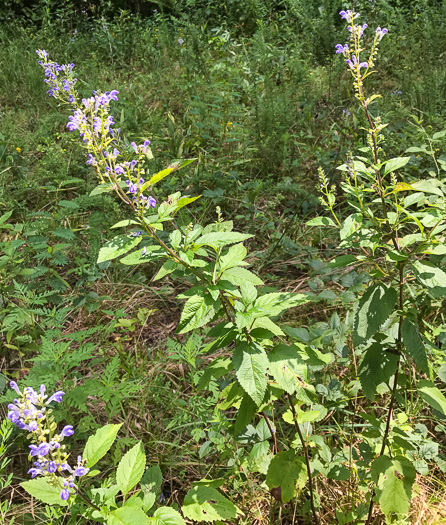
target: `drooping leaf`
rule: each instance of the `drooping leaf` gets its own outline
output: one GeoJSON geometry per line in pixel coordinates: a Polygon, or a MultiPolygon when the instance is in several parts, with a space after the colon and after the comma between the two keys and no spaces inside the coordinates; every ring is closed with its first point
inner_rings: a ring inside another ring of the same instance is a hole
{"type": "Polygon", "coordinates": [[[333,220],[329,217],[316,217],[312,219],[308,221],[307,221],[306,225],[309,226],[325,226],[336,227],[336,225],[333,220]]]}
{"type": "Polygon", "coordinates": [[[433,297],[437,298],[446,297],[446,273],[439,268],[428,262],[422,261],[415,261],[412,266],[417,281],[421,283],[433,297]]]}
{"type": "Polygon", "coordinates": [[[410,156],[408,157],[401,157],[393,158],[387,161],[386,161],[383,173],[383,176],[385,176],[389,173],[393,172],[403,167],[409,162],[410,158],[410,156]]]}
{"type": "Polygon", "coordinates": [[[259,407],[262,402],[266,391],[267,383],[267,379],[266,372],[269,365],[269,361],[264,349],[255,342],[249,343],[243,342],[235,347],[233,358],[233,362],[237,378],[240,384],[245,391],[259,407]]]}
{"type": "Polygon", "coordinates": [[[247,269],[239,267],[235,267],[225,270],[222,274],[225,280],[226,280],[239,287],[243,282],[249,282],[254,285],[262,285],[263,281],[258,277],[247,269]]]}
{"type": "Polygon", "coordinates": [[[211,522],[219,520],[228,520],[236,518],[239,512],[240,512],[236,506],[214,488],[201,485],[196,485],[186,495],[182,509],[183,514],[190,519],[199,522],[211,522]]]}
{"type": "Polygon", "coordinates": [[[347,217],[342,223],[340,231],[340,238],[342,241],[347,239],[361,227],[362,223],[362,218],[363,220],[362,214],[355,213],[347,217]]]}
{"type": "Polygon", "coordinates": [[[367,398],[373,401],[378,385],[382,383],[387,383],[391,377],[395,374],[398,363],[398,358],[397,354],[389,352],[378,343],[373,343],[366,351],[358,371],[362,388],[367,398]]]}
{"type": "Polygon", "coordinates": [[[123,424],[110,424],[99,429],[94,435],[89,437],[84,450],[83,457],[86,461],[86,465],[89,469],[96,464],[109,450],[116,438],[118,432],[122,425],[123,424]]]}
{"type": "Polygon", "coordinates": [[[107,243],[100,249],[97,261],[99,263],[114,259],[120,256],[125,254],[140,243],[142,239],[141,235],[137,237],[128,235],[121,235],[116,237],[107,243]]]}
{"type": "Polygon", "coordinates": [[[127,506],[121,507],[112,511],[108,516],[107,525],[151,525],[151,520],[140,507],[129,505],[131,506],[127,506]]]}
{"type": "Polygon", "coordinates": [[[311,297],[305,294],[285,293],[268,293],[258,298],[255,302],[254,306],[262,309],[262,315],[275,316],[288,309],[296,306],[305,304],[311,301],[311,297]]]}
{"type": "Polygon", "coordinates": [[[39,477],[26,481],[20,484],[22,488],[32,496],[42,502],[49,505],[53,505],[68,506],[68,501],[61,500],[60,495],[62,488],[61,484],[57,486],[50,485],[46,479],[42,477],[39,477]]]}
{"type": "Polygon", "coordinates": [[[252,420],[255,414],[257,409],[257,405],[251,398],[251,397],[245,394],[238,410],[234,429],[234,433],[236,436],[241,433],[252,420]]]}
{"type": "Polygon", "coordinates": [[[281,491],[282,501],[285,503],[291,500],[294,496],[296,488],[296,480],[301,487],[306,483],[308,478],[305,464],[302,458],[295,455],[294,450],[290,450],[277,453],[270,462],[266,478],[266,483],[270,489],[280,487],[281,491]]]}
{"type": "Polygon", "coordinates": [[[374,460],[371,467],[371,472],[372,478],[376,485],[376,498],[380,505],[382,512],[386,515],[393,513],[400,514],[407,514],[409,510],[412,493],[412,488],[416,475],[416,470],[410,461],[406,458],[402,456],[397,456],[393,458],[383,455],[374,460]]]}
{"type": "Polygon", "coordinates": [[[425,347],[419,334],[416,328],[408,318],[405,318],[402,324],[402,336],[407,354],[413,359],[423,372],[428,373],[429,371],[429,367],[425,347]]]}
{"type": "Polygon", "coordinates": [[[273,349],[268,355],[269,363],[269,370],[280,387],[290,394],[294,393],[299,385],[299,379],[307,380],[307,364],[294,345],[288,346],[284,344],[280,344],[273,349]]]}
{"type": "Polygon", "coordinates": [[[156,281],[168,275],[177,269],[179,265],[180,264],[176,262],[170,259],[169,259],[162,265],[160,269],[154,277],[152,281],[156,281]]]}
{"type": "Polygon", "coordinates": [[[376,284],[369,287],[358,303],[354,316],[354,321],[353,342],[355,347],[366,342],[374,335],[378,332],[380,328],[394,310],[397,300],[397,291],[394,289],[383,284],[376,284]]]}
{"type": "Polygon", "coordinates": [[[134,224],[138,224],[139,223],[135,221],[130,219],[126,219],[126,220],[119,221],[119,222],[114,224],[111,228],[112,229],[129,226],[130,225],[134,224]]]}
{"type": "Polygon", "coordinates": [[[442,393],[431,381],[425,380],[421,380],[418,384],[418,390],[425,401],[433,408],[441,413],[446,416],[446,398],[442,393]]]}
{"type": "Polygon", "coordinates": [[[118,485],[119,485],[124,496],[140,481],[144,473],[145,468],[146,458],[141,442],[139,442],[123,456],[117,468],[116,481],[118,485]]]}

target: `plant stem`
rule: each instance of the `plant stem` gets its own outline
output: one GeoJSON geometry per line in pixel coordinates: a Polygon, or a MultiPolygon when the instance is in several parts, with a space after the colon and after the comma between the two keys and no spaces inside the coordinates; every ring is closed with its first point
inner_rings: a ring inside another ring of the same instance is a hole
{"type": "Polygon", "coordinates": [[[296,430],[299,436],[304,453],[306,465],[307,472],[309,481],[310,501],[313,516],[313,520],[316,525],[320,525],[320,521],[317,512],[315,508],[314,501],[313,482],[310,464],[310,461],[307,444],[303,436],[298,423],[296,414],[293,402],[290,394],[287,394],[288,399],[290,404],[290,408],[293,414],[293,418],[296,430]]]}

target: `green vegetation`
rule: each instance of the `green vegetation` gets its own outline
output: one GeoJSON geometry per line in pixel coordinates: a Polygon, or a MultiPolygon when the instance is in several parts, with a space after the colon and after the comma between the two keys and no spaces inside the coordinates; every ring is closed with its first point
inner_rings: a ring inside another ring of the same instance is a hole
{"type": "Polygon", "coordinates": [[[445,522],[446,338],[446,132],[443,120],[446,113],[446,6],[440,1],[359,0],[352,6],[340,0],[212,2],[50,1],[7,0],[0,9],[0,389],[0,521],[5,524],[186,523],[288,524],[293,523],[439,524],[445,522]],[[35,49],[45,49],[58,64],[73,64],[79,98],[118,89],[119,93],[109,106],[129,161],[132,141],[152,148],[134,150],[157,202],[153,209],[132,206],[125,175],[117,184],[100,163],[86,164],[87,153],[109,158],[115,143],[85,144],[66,128],[71,107],[47,95],[35,49]],[[59,498],[61,487],[29,476],[29,436],[5,417],[14,396],[8,383],[66,394],[50,413],[58,427],[74,426],[76,433],[65,435],[72,465],[80,453],[91,470],[67,502],[59,498]],[[335,45],[346,42],[347,26],[338,13],[353,8],[369,26],[363,38],[369,50],[377,26],[389,28],[363,89],[354,86],[344,57],[335,54],[335,45]]]}

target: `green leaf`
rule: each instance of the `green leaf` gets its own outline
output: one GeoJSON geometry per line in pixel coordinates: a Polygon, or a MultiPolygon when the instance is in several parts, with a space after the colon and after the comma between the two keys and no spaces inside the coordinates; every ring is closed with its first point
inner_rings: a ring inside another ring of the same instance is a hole
{"type": "Polygon", "coordinates": [[[293,394],[299,386],[299,378],[306,380],[307,376],[307,365],[294,345],[288,346],[284,344],[280,344],[273,349],[268,355],[269,363],[269,370],[280,387],[290,394],[293,394]]]}
{"type": "Polygon", "coordinates": [[[161,171],[156,174],[148,181],[141,187],[141,191],[144,191],[148,186],[153,186],[171,173],[188,165],[197,159],[189,159],[184,161],[178,161],[173,163],[167,168],[161,171]]]}
{"type": "Polygon", "coordinates": [[[397,456],[393,459],[385,455],[383,455],[374,460],[371,467],[371,472],[372,478],[376,485],[376,498],[380,505],[382,511],[386,516],[392,513],[401,514],[407,514],[409,511],[412,492],[412,488],[416,475],[416,470],[410,461],[402,456],[397,456]]]}
{"type": "Polygon", "coordinates": [[[158,464],[148,468],[147,468],[141,480],[141,486],[143,490],[152,491],[158,491],[161,487],[163,480],[162,472],[158,464]]]}
{"type": "Polygon", "coordinates": [[[367,398],[373,401],[377,386],[382,383],[387,383],[391,377],[395,374],[398,364],[398,355],[385,350],[379,343],[373,343],[366,351],[358,371],[362,388],[367,398]]]}
{"type": "Polygon", "coordinates": [[[250,234],[246,234],[235,232],[213,232],[204,235],[197,239],[195,242],[196,245],[205,246],[209,246],[217,250],[217,249],[230,244],[239,243],[254,236],[250,234]]]}
{"type": "Polygon", "coordinates": [[[336,227],[336,225],[333,220],[329,217],[316,217],[312,219],[308,221],[307,221],[306,225],[309,226],[327,226],[336,227]]]}
{"type": "Polygon", "coordinates": [[[412,265],[416,279],[424,286],[433,297],[437,298],[446,297],[446,274],[444,271],[430,263],[422,261],[415,261],[412,265]]]}
{"type": "Polygon", "coordinates": [[[352,264],[353,263],[358,261],[358,256],[347,254],[348,255],[343,255],[338,257],[326,265],[327,268],[339,268],[348,266],[352,264]]]}
{"type": "Polygon", "coordinates": [[[128,226],[134,224],[139,224],[139,223],[135,221],[130,219],[126,219],[126,220],[119,221],[119,222],[114,224],[111,228],[112,229],[128,226]]]}
{"type": "Polygon", "coordinates": [[[327,474],[327,478],[330,479],[338,480],[343,481],[347,480],[350,478],[351,474],[350,470],[343,465],[334,465],[329,471],[327,474]]]}
{"type": "Polygon", "coordinates": [[[151,525],[152,522],[142,509],[134,506],[126,506],[113,510],[109,515],[107,521],[107,525],[151,525]]]}
{"type": "Polygon", "coordinates": [[[116,482],[119,485],[124,496],[140,481],[144,473],[145,468],[146,458],[141,442],[139,442],[123,456],[117,468],[116,482]]]}
{"type": "Polygon", "coordinates": [[[116,237],[107,243],[100,249],[97,261],[99,263],[114,259],[120,256],[125,254],[140,243],[143,237],[140,236],[136,237],[128,235],[122,235],[116,237]]]}
{"type": "Polygon", "coordinates": [[[237,413],[234,430],[234,435],[236,436],[240,434],[252,420],[255,414],[257,409],[257,405],[251,398],[251,397],[245,394],[243,398],[237,413]]]}
{"type": "Polygon", "coordinates": [[[84,450],[83,457],[86,461],[86,465],[89,469],[96,464],[109,450],[116,438],[118,432],[122,425],[123,424],[110,424],[99,429],[94,435],[89,437],[84,450]]]}
{"type": "Polygon", "coordinates": [[[60,498],[60,493],[63,487],[60,484],[57,486],[50,485],[43,476],[23,482],[19,485],[29,494],[40,501],[49,505],[54,505],[67,506],[69,501],[65,501],[60,498]]]}
{"type": "Polygon", "coordinates": [[[176,250],[178,249],[181,243],[182,237],[182,233],[178,230],[174,230],[170,233],[169,237],[172,247],[176,250]]]}
{"type": "Polygon", "coordinates": [[[429,179],[427,180],[422,180],[411,183],[412,188],[417,191],[420,191],[424,193],[429,193],[437,195],[441,197],[445,197],[443,193],[437,186],[442,183],[436,179],[429,179]]]}
{"type": "MultiPolygon", "coordinates": [[[[106,193],[110,192],[114,190],[113,186],[106,184],[101,184],[91,191],[89,195],[90,197],[102,194],[102,193],[106,193]]],[[[119,183],[122,188],[121,184],[123,183],[119,183]]]]}
{"type": "Polygon", "coordinates": [[[187,197],[185,196],[179,199],[176,205],[176,207],[173,213],[174,216],[181,208],[182,208],[195,201],[201,197],[201,195],[193,197],[187,197]]]}
{"type": "Polygon", "coordinates": [[[175,271],[178,267],[179,265],[178,263],[174,261],[169,259],[162,265],[160,269],[154,277],[152,281],[156,281],[175,271]]]}
{"type": "Polygon", "coordinates": [[[214,302],[210,296],[206,296],[194,295],[187,300],[184,306],[181,316],[179,324],[177,329],[179,334],[186,333],[207,323],[214,315],[215,311],[213,306],[214,302]]]}
{"type": "Polygon", "coordinates": [[[416,328],[408,318],[405,318],[402,324],[402,336],[405,347],[407,353],[415,362],[424,373],[429,373],[429,367],[425,347],[419,334],[416,328]]]}
{"type": "Polygon", "coordinates": [[[170,507],[162,507],[158,508],[150,519],[150,522],[155,525],[186,525],[185,521],[179,513],[174,509],[170,507]]]}
{"type": "Polygon", "coordinates": [[[245,391],[259,407],[262,402],[266,391],[267,383],[266,373],[269,363],[265,350],[259,345],[255,343],[249,343],[243,342],[236,346],[233,355],[233,362],[237,377],[240,384],[245,391]]]}
{"type": "Polygon", "coordinates": [[[305,484],[308,477],[306,467],[304,462],[300,457],[296,456],[294,450],[290,450],[277,453],[270,462],[266,478],[266,483],[270,489],[281,487],[282,502],[285,503],[289,501],[294,497],[296,480],[301,487],[305,484]]]}
{"type": "Polygon", "coordinates": [[[263,281],[254,274],[245,268],[237,267],[226,269],[222,275],[226,281],[227,280],[233,284],[239,286],[245,282],[249,282],[254,285],[263,285],[263,281]]]}
{"type": "Polygon", "coordinates": [[[369,287],[358,303],[354,316],[354,322],[353,343],[355,347],[368,341],[374,335],[378,332],[380,328],[394,310],[397,300],[397,291],[389,286],[389,288],[382,284],[377,284],[369,287]]]}
{"type": "Polygon", "coordinates": [[[305,304],[311,301],[311,297],[305,294],[285,293],[269,293],[260,297],[255,301],[254,306],[261,309],[262,315],[275,316],[288,309],[296,306],[305,304]]]}
{"type": "Polygon", "coordinates": [[[10,210],[12,211],[7,212],[0,217],[0,225],[4,224],[11,216],[12,215],[14,210],[10,210]]]}
{"type": "Polygon", "coordinates": [[[77,209],[79,208],[79,204],[77,202],[73,201],[63,200],[61,200],[57,202],[57,205],[61,206],[66,208],[77,209]]]}
{"type": "Polygon", "coordinates": [[[349,216],[343,221],[340,232],[340,239],[343,240],[347,239],[361,227],[362,223],[362,214],[355,213],[349,216]]]}
{"type": "Polygon", "coordinates": [[[383,176],[385,176],[389,173],[393,172],[405,166],[409,161],[411,157],[410,156],[408,157],[401,157],[393,158],[385,162],[385,166],[383,174],[383,176]]]}
{"type": "Polygon", "coordinates": [[[243,243],[239,243],[234,245],[230,247],[227,254],[220,257],[219,263],[220,267],[220,271],[234,267],[239,265],[247,255],[247,251],[243,243]]]}
{"type": "Polygon", "coordinates": [[[236,506],[214,488],[208,487],[201,485],[196,485],[186,495],[182,508],[182,512],[186,518],[199,522],[212,522],[218,520],[228,520],[236,518],[238,513],[240,512],[236,506]]]}
{"type": "Polygon", "coordinates": [[[418,384],[418,389],[423,399],[433,408],[441,413],[446,417],[446,398],[438,388],[431,382],[427,380],[421,380],[418,384]]]}

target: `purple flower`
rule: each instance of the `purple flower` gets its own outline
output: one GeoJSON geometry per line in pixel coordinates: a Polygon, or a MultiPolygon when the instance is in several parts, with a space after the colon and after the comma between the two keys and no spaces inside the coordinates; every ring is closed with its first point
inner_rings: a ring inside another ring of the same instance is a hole
{"type": "Polygon", "coordinates": [[[38,429],[38,425],[37,422],[33,421],[29,423],[28,428],[29,431],[34,432],[38,429]]]}
{"type": "Polygon", "coordinates": [[[52,395],[47,401],[46,404],[48,404],[52,402],[53,401],[55,401],[59,403],[62,401],[62,396],[66,394],[62,391],[58,391],[52,395]]]}
{"type": "Polygon", "coordinates": [[[46,468],[47,472],[51,473],[55,473],[57,470],[57,466],[55,462],[53,461],[48,461],[48,464],[46,468]]]}
{"type": "Polygon", "coordinates": [[[179,37],[178,42],[181,46],[184,42],[185,41],[181,38],[180,39],[179,37]]]}
{"type": "Polygon", "coordinates": [[[86,163],[90,165],[94,165],[95,161],[95,160],[92,154],[88,154],[88,159],[86,163]]]}
{"type": "Polygon", "coordinates": [[[16,382],[14,381],[10,381],[10,387],[16,391],[20,396],[21,394],[21,393],[16,382]]]}
{"type": "Polygon", "coordinates": [[[65,501],[69,499],[70,495],[70,494],[68,490],[69,489],[63,488],[60,493],[60,498],[65,501]]]}
{"type": "Polygon", "coordinates": [[[121,165],[117,165],[115,169],[115,173],[119,175],[123,174],[124,173],[124,169],[121,165]]]}
{"type": "Polygon", "coordinates": [[[82,466],[79,466],[73,470],[73,476],[78,477],[79,477],[83,476],[89,472],[89,469],[82,466]]]}
{"type": "Polygon", "coordinates": [[[341,44],[337,44],[336,47],[336,54],[340,54],[343,53],[344,49],[344,46],[341,44]]]}
{"type": "Polygon", "coordinates": [[[62,436],[64,437],[68,437],[74,434],[74,431],[73,426],[69,425],[66,425],[63,429],[61,433],[62,436]]]}
{"type": "Polygon", "coordinates": [[[36,468],[32,468],[28,470],[28,474],[32,475],[31,476],[31,478],[35,478],[37,475],[42,474],[43,471],[40,469],[36,468]]]}
{"type": "Polygon", "coordinates": [[[362,68],[368,68],[368,64],[367,62],[363,62],[359,64],[359,68],[361,69],[362,68]]]}
{"type": "Polygon", "coordinates": [[[137,146],[135,142],[131,142],[131,144],[130,144],[133,149],[137,154],[138,150],[137,146]]]}
{"type": "Polygon", "coordinates": [[[149,198],[148,196],[147,207],[151,207],[155,208],[156,206],[156,201],[151,195],[149,198]]]}
{"type": "Polygon", "coordinates": [[[126,183],[128,186],[129,192],[132,194],[136,194],[138,189],[136,185],[132,182],[128,180],[127,179],[126,183]]]}
{"type": "Polygon", "coordinates": [[[117,101],[118,99],[117,95],[119,94],[119,91],[115,90],[112,90],[109,95],[110,100],[114,100],[117,101]]]}
{"type": "Polygon", "coordinates": [[[146,247],[144,247],[141,253],[141,256],[144,256],[145,255],[147,250],[146,247]]]}

